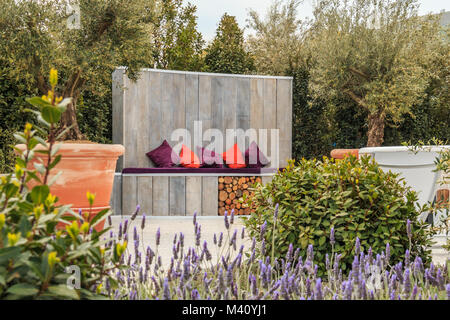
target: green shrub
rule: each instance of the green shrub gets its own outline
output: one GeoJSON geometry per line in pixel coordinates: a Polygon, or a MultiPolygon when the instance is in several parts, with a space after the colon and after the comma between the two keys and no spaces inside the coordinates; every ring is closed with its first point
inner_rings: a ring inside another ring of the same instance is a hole
{"type": "MultiPolygon", "coordinates": [[[[55,156],[58,147],[56,143],[55,128],[70,99],[56,98],[54,91],[58,75],[53,71],[50,76],[52,89],[48,96],[26,99],[40,111],[35,111],[43,128],[26,123],[24,132],[14,134],[17,140],[27,146],[25,150],[16,149],[18,154],[16,159],[13,173],[1,177],[0,182],[0,299],[63,299],[100,298],[101,282],[110,278],[109,271],[121,268],[120,260],[127,244],[107,242],[101,237],[108,229],[98,232],[93,228],[108,216],[110,210],[103,210],[89,221],[90,211],[75,213],[66,206],[57,205],[58,198],[50,193],[50,187],[53,179],[47,179],[51,170],[60,161],[60,155],[55,156]],[[36,151],[48,156],[48,161],[34,163],[34,170],[31,162],[36,151]],[[37,136],[38,131],[47,141],[37,136]],[[67,267],[73,268],[69,273],[67,267]]],[[[95,196],[88,193],[88,199],[92,207],[95,196]]],[[[115,281],[111,278],[110,283],[114,286],[115,281]]]]}
{"type": "Polygon", "coordinates": [[[247,199],[248,203],[256,204],[256,211],[245,222],[252,236],[259,235],[261,227],[265,221],[268,227],[264,237],[268,252],[272,251],[272,234],[275,233],[274,256],[284,258],[290,243],[304,250],[311,243],[315,250],[315,260],[319,261],[320,270],[325,270],[324,258],[325,254],[332,251],[342,254],[343,269],[349,268],[353,260],[354,248],[356,237],[360,239],[361,249],[367,252],[371,246],[373,252],[381,252],[389,242],[392,261],[400,261],[406,249],[428,262],[431,254],[427,248],[430,244],[432,233],[426,224],[418,220],[420,213],[427,210],[426,206],[419,209],[416,205],[417,195],[404,184],[397,174],[382,171],[376,163],[367,156],[359,160],[353,157],[338,161],[324,157],[323,161],[303,159],[296,164],[292,160],[284,171],[278,173],[271,182],[263,186],[257,186],[254,197],[247,199]],[[411,243],[408,239],[405,222],[410,219],[413,231],[411,243]],[[278,219],[274,228],[273,210],[267,210],[279,203],[278,219]],[[333,249],[330,243],[330,232],[333,226],[335,233],[335,244],[333,249]]]}

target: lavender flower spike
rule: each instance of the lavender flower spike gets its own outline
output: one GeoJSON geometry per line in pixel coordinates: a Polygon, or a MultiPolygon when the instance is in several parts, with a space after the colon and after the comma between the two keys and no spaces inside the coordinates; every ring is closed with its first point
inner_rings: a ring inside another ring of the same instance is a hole
{"type": "Polygon", "coordinates": [[[279,206],[278,202],[275,206],[274,217],[274,221],[276,221],[278,217],[279,206]]]}
{"type": "Polygon", "coordinates": [[[408,218],[406,228],[408,238],[410,239],[412,238],[411,229],[411,222],[408,218]]]}
{"type": "Polygon", "coordinates": [[[141,226],[141,230],[144,230],[145,226],[146,218],[145,212],[142,217],[141,226]]]}
{"type": "Polygon", "coordinates": [[[233,224],[234,223],[234,219],[235,211],[233,208],[231,211],[230,220],[230,224],[233,224]]]}
{"type": "Polygon", "coordinates": [[[447,300],[450,300],[450,283],[446,285],[447,300]]]}
{"type": "Polygon", "coordinates": [[[156,233],[156,245],[157,247],[160,243],[160,229],[159,227],[156,233]]]}
{"type": "Polygon", "coordinates": [[[264,237],[264,234],[266,230],[267,226],[267,221],[266,221],[262,224],[264,225],[261,225],[260,236],[261,241],[264,237]]]}
{"type": "Polygon", "coordinates": [[[335,244],[335,231],[334,227],[332,227],[330,233],[330,244],[333,245],[335,244]]]}
{"type": "Polygon", "coordinates": [[[359,256],[360,252],[360,241],[359,237],[356,237],[355,244],[355,255],[358,256],[359,256]]]}
{"type": "Polygon", "coordinates": [[[197,211],[194,211],[193,218],[193,225],[197,224],[196,223],[197,217],[197,211]]]}
{"type": "Polygon", "coordinates": [[[132,216],[131,215],[131,220],[134,221],[138,214],[140,210],[140,206],[139,203],[136,207],[136,209],[132,216]]]}
{"type": "Polygon", "coordinates": [[[386,253],[385,260],[386,258],[386,263],[389,263],[390,255],[390,246],[388,242],[386,245],[386,253]]]}
{"type": "Polygon", "coordinates": [[[227,215],[228,213],[229,212],[225,211],[224,216],[224,221],[226,229],[228,230],[230,226],[229,223],[227,215]]]}
{"type": "Polygon", "coordinates": [[[169,287],[168,280],[166,277],[164,281],[163,292],[163,297],[165,300],[169,300],[171,299],[169,287]]]}
{"type": "Polygon", "coordinates": [[[321,300],[323,299],[322,288],[321,278],[318,278],[316,281],[316,285],[315,296],[315,300],[321,300]]]}

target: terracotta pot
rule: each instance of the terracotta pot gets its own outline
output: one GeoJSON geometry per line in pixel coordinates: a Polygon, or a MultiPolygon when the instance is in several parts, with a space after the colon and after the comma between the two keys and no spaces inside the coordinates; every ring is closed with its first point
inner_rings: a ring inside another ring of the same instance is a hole
{"type": "MultiPolygon", "coordinates": [[[[61,161],[52,170],[50,174],[49,180],[61,170],[62,173],[56,181],[50,188],[51,193],[59,198],[58,203],[66,205],[71,204],[73,212],[78,212],[80,208],[84,212],[89,212],[89,203],[86,196],[87,190],[95,195],[95,200],[90,216],[94,216],[103,209],[110,208],[109,204],[114,180],[114,174],[118,157],[123,154],[125,149],[122,145],[94,144],[72,143],[63,143],[57,153],[62,155],[61,161]]],[[[100,232],[104,226],[104,221],[97,225],[95,229],[100,232]]],[[[23,144],[16,146],[23,151],[26,147],[23,144]]],[[[34,158],[42,158],[44,155],[36,153],[34,158]]],[[[46,158],[44,157],[44,161],[46,164],[46,158]]],[[[31,184],[29,188],[34,187],[31,184]]]]}
{"type": "Polygon", "coordinates": [[[335,149],[331,151],[331,157],[337,159],[343,159],[349,155],[353,155],[358,158],[359,154],[359,149],[335,149]]]}

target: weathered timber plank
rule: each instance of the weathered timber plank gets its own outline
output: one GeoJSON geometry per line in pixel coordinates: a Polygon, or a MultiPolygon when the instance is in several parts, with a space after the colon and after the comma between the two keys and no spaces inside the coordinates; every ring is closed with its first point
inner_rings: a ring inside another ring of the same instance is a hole
{"type": "Polygon", "coordinates": [[[119,174],[115,174],[114,179],[113,188],[111,196],[110,204],[112,212],[112,215],[121,215],[122,213],[122,176],[119,174]]]}
{"type": "Polygon", "coordinates": [[[183,176],[179,177],[169,177],[169,215],[180,216],[184,216],[186,213],[186,198],[185,177],[183,176]]]}
{"type": "Polygon", "coordinates": [[[151,133],[148,129],[149,124],[149,120],[151,116],[149,108],[148,97],[149,75],[149,71],[142,71],[136,83],[137,92],[136,99],[136,110],[134,122],[137,125],[134,129],[136,133],[135,135],[136,143],[136,159],[138,167],[148,167],[150,160],[146,157],[145,153],[151,150],[150,147],[150,137],[151,133]],[[140,130],[136,128],[143,128],[140,130]]]}
{"type": "Polygon", "coordinates": [[[190,145],[188,145],[195,153],[196,151],[194,144],[194,121],[199,120],[199,77],[196,75],[186,75],[186,82],[185,89],[186,99],[185,97],[186,103],[185,107],[186,109],[186,121],[185,128],[189,131],[190,135],[190,145]]]}
{"type": "Polygon", "coordinates": [[[198,176],[187,176],[186,179],[186,215],[193,215],[195,211],[199,215],[203,214],[202,213],[202,177],[198,176]]]}
{"type": "MultiPolygon", "coordinates": [[[[148,124],[144,128],[140,128],[141,130],[145,130],[148,132],[149,140],[149,148],[146,152],[150,151],[158,147],[164,140],[169,138],[164,136],[162,131],[164,126],[162,120],[162,98],[161,73],[157,72],[149,72],[149,84],[147,88],[148,94],[148,104],[149,111],[148,124]]],[[[153,162],[148,159],[146,164],[150,167],[154,167],[153,162]]],[[[144,153],[142,157],[148,158],[144,153]]]]}
{"type": "Polygon", "coordinates": [[[264,79],[250,79],[250,127],[256,129],[264,128],[264,95],[263,90],[264,92],[264,79]]]}
{"type": "MultiPolygon", "coordinates": [[[[124,132],[124,125],[123,123],[124,119],[124,108],[124,69],[116,69],[112,75],[112,124],[113,128],[112,135],[112,140],[114,144],[123,144],[124,132]]],[[[120,156],[118,160],[116,168],[116,172],[120,172],[123,168],[123,156],[120,156]]]]}
{"type": "Polygon", "coordinates": [[[223,123],[224,135],[227,129],[236,129],[236,122],[237,100],[237,78],[229,77],[223,77],[223,99],[222,97],[223,104],[223,123]]]}
{"type": "Polygon", "coordinates": [[[138,203],[137,198],[137,176],[122,176],[122,215],[132,215],[135,210],[138,203]]]}
{"type": "Polygon", "coordinates": [[[279,130],[279,143],[280,165],[281,167],[285,167],[287,164],[286,159],[292,158],[292,80],[278,79],[277,82],[277,127],[279,130]]]}
{"type": "Polygon", "coordinates": [[[237,92],[236,117],[236,128],[240,128],[244,130],[244,131],[250,128],[250,102],[251,96],[250,83],[250,79],[240,78],[236,78],[237,92]]]}
{"type": "Polygon", "coordinates": [[[137,161],[138,157],[137,148],[137,136],[139,132],[138,128],[138,124],[137,99],[137,86],[135,82],[126,77],[124,83],[126,88],[125,91],[125,99],[123,117],[124,115],[124,137],[123,142],[125,146],[126,150],[124,157],[123,167],[127,167],[135,167],[138,165],[137,161]]]}
{"type": "Polygon", "coordinates": [[[212,120],[212,128],[220,130],[225,135],[224,128],[224,108],[225,108],[223,99],[224,93],[224,77],[215,77],[211,79],[212,106],[211,112],[212,120]]]}
{"type": "Polygon", "coordinates": [[[212,127],[212,103],[211,80],[211,76],[200,75],[199,78],[199,120],[202,121],[202,128],[203,132],[204,132],[212,127]]]}
{"type": "Polygon", "coordinates": [[[155,216],[165,216],[169,215],[169,177],[161,176],[153,176],[152,179],[152,187],[153,195],[152,193],[153,201],[153,207],[152,214],[155,216]]]}
{"type": "Polygon", "coordinates": [[[218,177],[202,177],[202,215],[214,216],[218,216],[218,177]]]}
{"type": "Polygon", "coordinates": [[[138,203],[141,207],[141,214],[152,215],[153,205],[152,177],[144,176],[141,176],[137,177],[137,193],[138,203]]]}

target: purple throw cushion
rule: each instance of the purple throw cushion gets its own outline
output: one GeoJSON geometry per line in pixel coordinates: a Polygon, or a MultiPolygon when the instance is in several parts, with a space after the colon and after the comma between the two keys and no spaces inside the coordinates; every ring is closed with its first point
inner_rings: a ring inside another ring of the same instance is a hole
{"type": "Polygon", "coordinates": [[[261,168],[265,166],[269,163],[268,159],[266,157],[259,148],[257,144],[253,141],[245,152],[245,161],[247,165],[247,167],[252,168],[261,168]]]}
{"type": "Polygon", "coordinates": [[[220,155],[215,153],[216,152],[197,146],[197,153],[201,159],[200,158],[201,163],[201,167],[219,168],[223,168],[223,161],[220,155]]]}
{"type": "Polygon", "coordinates": [[[180,160],[179,156],[174,152],[172,148],[165,139],[160,146],[153,150],[147,153],[146,154],[157,167],[164,168],[169,168],[179,164],[180,160]]]}

